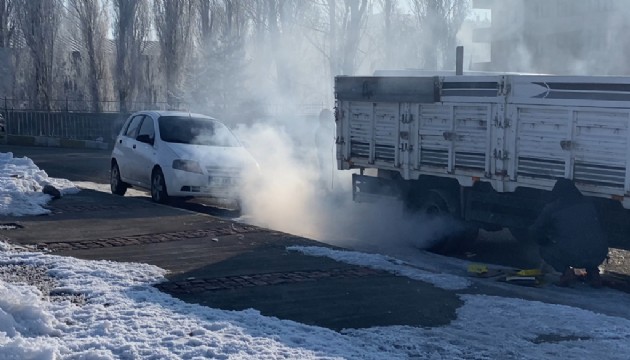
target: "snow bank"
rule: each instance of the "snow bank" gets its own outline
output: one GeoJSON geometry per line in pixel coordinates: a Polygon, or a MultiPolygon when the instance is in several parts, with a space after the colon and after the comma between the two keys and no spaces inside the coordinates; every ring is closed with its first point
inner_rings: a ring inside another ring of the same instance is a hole
{"type": "Polygon", "coordinates": [[[0,215],[6,215],[17,216],[46,214],[51,212],[43,207],[51,200],[51,196],[43,193],[42,190],[45,185],[51,185],[58,189],[62,194],[76,193],[80,190],[71,182],[65,179],[49,178],[45,171],[41,170],[35,165],[31,159],[25,157],[21,158],[14,158],[12,153],[0,153],[0,215]]]}

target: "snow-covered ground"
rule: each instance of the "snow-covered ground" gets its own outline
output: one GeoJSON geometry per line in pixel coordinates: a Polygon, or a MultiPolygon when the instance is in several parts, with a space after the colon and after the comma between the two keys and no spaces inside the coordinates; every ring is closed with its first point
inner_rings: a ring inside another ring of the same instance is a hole
{"type": "MultiPolygon", "coordinates": [[[[469,280],[456,275],[423,270],[387,256],[314,247],[293,247],[288,250],[315,256],[328,256],[337,260],[377,268],[451,289],[461,289],[469,293],[460,295],[465,304],[457,312],[457,319],[446,326],[431,328],[399,326],[336,331],[263,316],[257,310],[227,311],[188,304],[162,293],[151,285],[164,280],[164,270],[150,265],[101,261],[89,261],[32,252],[0,242],[0,359],[204,359],[208,358],[233,359],[513,359],[627,359],[630,352],[630,320],[621,316],[609,316],[575,307],[502,297],[471,294],[469,280]]],[[[27,159],[13,159],[11,155],[2,153],[0,171],[3,214],[31,213],[34,203],[41,207],[49,198],[42,197],[40,185],[48,183],[55,184],[62,188],[74,189],[68,181],[50,178],[27,159]]],[[[628,302],[618,303],[619,297],[597,299],[611,306],[627,306],[628,302]]]]}
{"type": "Polygon", "coordinates": [[[15,216],[32,215],[37,215],[49,213],[49,211],[42,206],[51,200],[51,196],[43,193],[42,190],[45,185],[51,185],[58,189],[63,195],[77,192],[78,190],[70,181],[63,179],[57,179],[48,177],[46,173],[38,168],[31,159],[25,157],[21,158],[14,158],[12,153],[0,153],[0,215],[11,215],[15,216]]]}

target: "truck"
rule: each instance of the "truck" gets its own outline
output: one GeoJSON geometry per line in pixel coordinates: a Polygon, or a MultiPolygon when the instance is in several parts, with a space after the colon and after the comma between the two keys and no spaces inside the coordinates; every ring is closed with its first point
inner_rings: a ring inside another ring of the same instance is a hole
{"type": "MultiPolygon", "coordinates": [[[[391,198],[399,199],[413,214],[445,216],[455,219],[474,231],[481,228],[491,231],[508,228],[517,239],[526,239],[527,229],[550,198],[550,192],[558,178],[571,179],[580,191],[596,204],[611,247],[630,249],[630,77],[499,74],[462,75],[444,74],[410,74],[402,72],[367,76],[335,76],[336,161],[338,170],[354,170],[352,177],[353,200],[363,202],[391,198]]],[[[465,232],[456,239],[440,239],[436,244],[445,250],[459,247],[463,236],[472,236],[465,232]]]]}

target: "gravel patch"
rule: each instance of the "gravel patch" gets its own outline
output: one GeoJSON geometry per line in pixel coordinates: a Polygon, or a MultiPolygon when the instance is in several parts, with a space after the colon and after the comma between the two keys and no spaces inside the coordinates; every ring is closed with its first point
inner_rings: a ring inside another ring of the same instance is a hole
{"type": "Polygon", "coordinates": [[[0,263],[0,281],[21,285],[35,286],[41,292],[43,301],[62,302],[69,301],[78,305],[82,305],[86,303],[87,299],[85,295],[80,293],[69,293],[63,290],[58,289],[58,282],[48,274],[48,269],[43,266],[35,266],[18,262],[14,263],[0,263]]]}

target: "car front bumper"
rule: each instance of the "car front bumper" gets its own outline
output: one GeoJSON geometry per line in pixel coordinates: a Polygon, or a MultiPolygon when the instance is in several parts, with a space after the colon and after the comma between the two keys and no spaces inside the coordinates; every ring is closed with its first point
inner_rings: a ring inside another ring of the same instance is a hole
{"type": "Polygon", "coordinates": [[[190,196],[197,197],[204,197],[226,199],[239,199],[241,184],[241,179],[237,177],[217,176],[213,176],[172,169],[169,169],[168,174],[165,174],[168,195],[176,197],[186,197],[190,196]]]}

